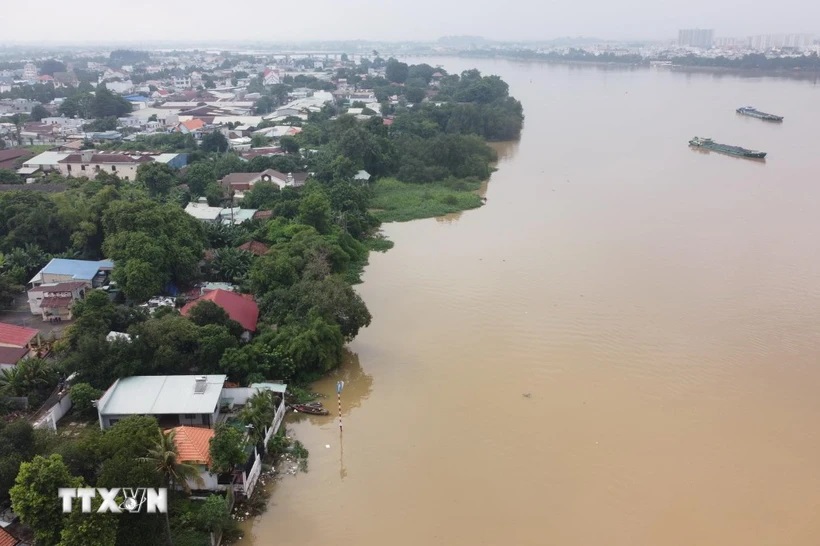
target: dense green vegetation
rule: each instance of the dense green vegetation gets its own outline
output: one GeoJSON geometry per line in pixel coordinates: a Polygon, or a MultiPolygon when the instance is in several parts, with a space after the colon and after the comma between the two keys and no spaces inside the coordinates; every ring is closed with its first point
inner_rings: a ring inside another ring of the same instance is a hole
{"type": "MultiPolygon", "coordinates": [[[[137,416],[124,419],[105,432],[91,426],[78,434],[54,433],[34,430],[24,419],[6,423],[0,419],[0,502],[11,500],[14,511],[34,531],[38,544],[49,546],[140,546],[165,542],[200,546],[208,544],[211,531],[235,532],[225,496],[212,495],[203,501],[191,501],[179,492],[169,491],[169,514],[130,514],[126,517],[109,514],[62,513],[56,494],[57,487],[133,487],[135,483],[148,487],[172,486],[175,480],[196,475],[193,467],[179,461],[172,434],[163,434],[154,418],[137,416]]],[[[235,462],[239,452],[236,434],[220,429],[210,449],[224,465],[235,462]]],[[[91,506],[98,507],[100,500],[98,496],[91,506]]]]}
{"type": "MultiPolygon", "coordinates": [[[[453,76],[427,65],[409,66],[392,59],[371,64],[386,67],[386,78],[366,77],[368,63],[349,68],[351,80],[372,85],[385,100],[368,120],[344,112],[354,105],[327,106],[301,123],[301,134],[281,139],[284,155],[243,160],[231,151],[219,132],[198,142],[189,134],[148,135],[135,143],[116,143],[111,148],[188,152],[190,165],[182,172],[154,162],[140,166],[135,181],[124,181],[109,173],[99,173],[93,182],[84,178],[63,179],[52,173],[37,184],[64,184],[68,189],[52,193],[30,191],[32,184],[0,195],[0,306],[8,305],[26,282],[53,257],[114,260],[115,291],[92,290],[73,307],[74,319],[47,359],[33,358],[0,375],[0,398],[27,396],[34,407],[43,402],[63,377],[77,373],[71,388],[74,420],[92,420],[94,400],[118,378],[137,375],[222,373],[241,385],[277,378],[298,387],[340,365],[344,346],[372,321],[369,310],[354,288],[371,250],[387,250],[391,244],[378,236],[380,222],[434,216],[481,206],[476,190],[489,175],[495,154],[485,141],[518,137],[523,119],[521,108],[501,79],[471,71],[453,76]],[[205,224],[183,210],[193,198],[204,197],[213,207],[237,204],[218,180],[234,172],[260,172],[311,173],[305,186],[283,188],[260,181],[244,197],[241,205],[271,213],[239,225],[205,224]],[[158,294],[183,295],[202,281],[230,282],[255,298],[261,312],[255,335],[248,342],[240,325],[215,303],[199,302],[184,317],[179,310],[186,297],[178,297],[176,306],[150,311],[139,304],[158,294]],[[249,241],[266,250],[253,253],[237,248],[249,241]],[[110,331],[129,333],[130,339],[105,340],[110,331]],[[368,182],[354,179],[360,169],[372,175],[368,182]]],[[[22,419],[0,423],[0,503],[11,500],[15,510],[46,546],[157,544],[157,537],[173,537],[175,544],[206,544],[208,531],[232,528],[224,499],[216,496],[199,503],[173,494],[170,517],[142,515],[123,518],[66,516],[54,508],[54,486],[120,487],[137,483],[147,486],[179,485],[192,470],[178,462],[171,437],[162,434],[153,418],[136,417],[123,420],[104,433],[92,425],[76,436],[36,432],[22,419]]],[[[122,102],[100,87],[95,94],[75,93],[63,103],[65,112],[96,117],[99,129],[120,113],[122,102]]],[[[234,427],[218,427],[211,449],[215,470],[226,470],[243,461],[242,436],[234,427]]],[[[253,425],[252,442],[272,418],[272,401],[260,396],[247,405],[239,419],[253,425]]],[[[271,105],[279,101],[276,93],[295,85],[324,87],[328,83],[305,76],[266,94],[271,105]]],[[[138,62],[141,52],[115,52],[119,62],[138,62]]],[[[291,449],[302,462],[308,453],[296,442],[291,449]]],[[[289,447],[280,436],[271,443],[277,452],[289,447]]],[[[2,402],[0,413],[11,414],[12,406],[2,402]]]]}
{"type": "MultiPolygon", "coordinates": [[[[820,56],[815,52],[806,55],[780,56],[771,57],[761,53],[751,53],[735,58],[729,58],[724,56],[708,57],[693,55],[666,57],[658,57],[657,60],[671,61],[674,66],[693,67],[727,68],[743,70],[764,70],[768,71],[795,70],[815,71],[820,70],[820,56]]],[[[648,65],[654,59],[636,54],[621,55],[607,52],[597,53],[571,47],[566,53],[556,51],[544,53],[531,50],[477,50],[465,51],[461,55],[473,57],[497,57],[533,60],[533,59],[559,62],[586,62],[631,65],[648,65]]]]}
{"type": "Polygon", "coordinates": [[[374,188],[374,196],[371,202],[371,212],[383,222],[398,221],[406,221],[418,218],[432,217],[474,208],[481,207],[481,199],[475,191],[482,185],[478,181],[460,180],[423,184],[406,183],[392,178],[386,178],[376,181],[374,188]]]}
{"type": "Polygon", "coordinates": [[[739,69],[764,70],[793,70],[797,69],[811,71],[820,70],[820,58],[817,53],[806,55],[782,57],[768,57],[763,54],[746,54],[740,58],[728,58],[721,56],[713,58],[708,58],[691,55],[684,57],[675,57],[671,59],[674,65],[700,67],[713,67],[739,69]]]}

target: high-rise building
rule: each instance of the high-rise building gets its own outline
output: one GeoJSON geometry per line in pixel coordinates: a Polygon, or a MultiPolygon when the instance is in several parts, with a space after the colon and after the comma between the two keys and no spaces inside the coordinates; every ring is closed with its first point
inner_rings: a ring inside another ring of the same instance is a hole
{"type": "Polygon", "coordinates": [[[32,63],[26,63],[23,70],[23,79],[27,81],[33,81],[37,79],[38,73],[36,66],[32,63]]]}
{"type": "Polygon", "coordinates": [[[712,47],[714,35],[714,30],[710,29],[684,29],[679,30],[678,45],[684,47],[695,47],[704,49],[708,49],[712,47]]]}

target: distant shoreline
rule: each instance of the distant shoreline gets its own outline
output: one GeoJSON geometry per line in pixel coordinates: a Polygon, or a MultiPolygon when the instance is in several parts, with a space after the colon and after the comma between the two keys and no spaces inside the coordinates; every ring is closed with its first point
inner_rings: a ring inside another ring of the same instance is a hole
{"type": "Polygon", "coordinates": [[[590,61],[583,60],[539,57],[525,57],[499,54],[495,55],[476,55],[461,53],[454,55],[461,58],[496,59],[523,62],[537,62],[549,64],[562,64],[578,66],[587,66],[629,69],[647,69],[666,70],[678,72],[726,74],[754,77],[780,77],[798,79],[820,79],[820,70],[739,68],[731,67],[676,65],[652,65],[650,60],[638,63],[590,61]]]}

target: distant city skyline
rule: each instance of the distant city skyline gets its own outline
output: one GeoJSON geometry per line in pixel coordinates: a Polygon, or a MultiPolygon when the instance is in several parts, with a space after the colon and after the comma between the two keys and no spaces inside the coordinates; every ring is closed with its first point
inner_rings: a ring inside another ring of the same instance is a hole
{"type": "Polygon", "coordinates": [[[479,5],[455,0],[418,0],[409,3],[396,0],[351,0],[341,3],[336,0],[312,0],[309,10],[299,3],[274,3],[263,0],[248,0],[235,6],[212,0],[145,1],[127,7],[105,0],[40,0],[36,2],[9,2],[4,11],[3,35],[0,46],[15,43],[35,44],[126,43],[262,41],[271,43],[288,42],[357,40],[374,41],[432,41],[441,36],[456,35],[482,36],[493,41],[533,41],[582,36],[608,40],[675,40],[679,29],[696,28],[714,29],[716,37],[785,34],[817,34],[820,29],[804,28],[820,20],[820,3],[801,0],[781,0],[776,9],[766,10],[747,1],[727,0],[717,4],[709,0],[669,0],[661,4],[644,0],[592,0],[582,3],[571,0],[517,0],[479,5]]]}

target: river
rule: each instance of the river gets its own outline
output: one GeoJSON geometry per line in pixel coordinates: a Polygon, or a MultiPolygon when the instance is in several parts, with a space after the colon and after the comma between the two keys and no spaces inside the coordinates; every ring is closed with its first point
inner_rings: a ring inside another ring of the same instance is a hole
{"type": "Polygon", "coordinates": [[[317,385],[335,411],[335,381],[344,378],[342,437],[335,417],[304,417],[288,426],[310,451],[309,472],[276,482],[268,512],[253,522],[241,544],[289,546],[547,545],[574,546],[809,545],[820,537],[820,364],[820,151],[820,87],[813,81],[467,59],[422,59],[454,71],[472,67],[502,76],[523,104],[527,121],[519,143],[499,145],[500,162],[488,185],[486,206],[451,217],[383,226],[395,248],[372,256],[359,289],[373,315],[373,323],[350,345],[351,355],[341,371],[317,385]],[[688,149],[686,142],[695,135],[769,152],[766,164],[688,149]],[[738,116],[734,109],[748,104],[786,117],[782,126],[738,116]]]}

